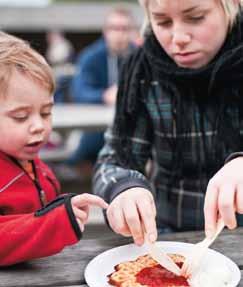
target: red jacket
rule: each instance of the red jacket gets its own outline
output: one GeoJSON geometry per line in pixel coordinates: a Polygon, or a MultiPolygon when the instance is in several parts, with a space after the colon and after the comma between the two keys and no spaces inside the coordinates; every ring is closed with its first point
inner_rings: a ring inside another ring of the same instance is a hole
{"type": "Polygon", "coordinates": [[[59,252],[66,246],[76,243],[81,238],[81,233],[78,225],[73,213],[70,202],[72,195],[58,195],[59,191],[59,184],[50,169],[39,159],[34,160],[34,167],[37,181],[33,181],[21,166],[11,158],[0,152],[0,236],[1,240],[0,251],[0,266],[5,266],[32,259],[52,255],[59,252]],[[47,204],[44,205],[44,199],[47,204]]]}

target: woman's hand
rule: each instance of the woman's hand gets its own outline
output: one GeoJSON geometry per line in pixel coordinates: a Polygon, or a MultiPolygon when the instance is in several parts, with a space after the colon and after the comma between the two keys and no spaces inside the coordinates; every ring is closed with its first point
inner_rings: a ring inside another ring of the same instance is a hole
{"type": "Polygon", "coordinates": [[[107,216],[109,223],[111,227],[115,232],[124,236],[133,236],[134,242],[138,245],[142,245],[144,242],[144,237],[146,232],[149,240],[153,243],[157,238],[157,233],[155,217],[156,217],[156,209],[153,197],[150,191],[140,187],[136,187],[127,190],[123,192],[114,199],[107,210],[107,216]]]}
{"type": "Polygon", "coordinates": [[[209,182],[207,189],[205,200],[204,210],[205,218],[205,230],[207,235],[211,236],[215,230],[217,221],[219,216],[222,217],[225,224],[229,229],[233,229],[237,226],[236,217],[236,212],[243,214],[243,157],[239,157],[234,159],[229,162],[218,171],[212,178],[209,182]]]}

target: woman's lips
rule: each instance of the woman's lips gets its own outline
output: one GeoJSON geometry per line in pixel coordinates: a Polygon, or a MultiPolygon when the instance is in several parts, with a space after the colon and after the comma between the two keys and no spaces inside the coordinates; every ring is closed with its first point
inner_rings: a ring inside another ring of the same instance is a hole
{"type": "Polygon", "coordinates": [[[198,52],[186,52],[184,53],[178,53],[174,54],[174,58],[176,62],[182,64],[186,65],[187,63],[187,65],[192,64],[196,61],[197,61],[200,55],[200,53],[198,52]]]}

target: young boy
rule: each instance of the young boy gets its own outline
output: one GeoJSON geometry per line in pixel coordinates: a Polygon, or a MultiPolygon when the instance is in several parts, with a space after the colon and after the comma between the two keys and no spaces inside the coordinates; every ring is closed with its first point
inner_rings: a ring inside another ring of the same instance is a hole
{"type": "Polygon", "coordinates": [[[100,198],[93,195],[85,194],[75,196],[66,194],[61,196],[59,184],[51,171],[38,157],[39,150],[46,142],[51,131],[51,115],[53,104],[54,81],[51,70],[42,56],[35,51],[26,43],[20,39],[1,32],[0,37],[0,127],[1,134],[0,141],[0,233],[1,240],[0,257],[0,266],[5,266],[32,259],[51,255],[60,252],[64,247],[78,242],[88,218],[89,205],[96,205],[107,209],[107,204],[100,198]]]}
{"type": "Polygon", "coordinates": [[[104,197],[110,204],[107,213],[107,220],[112,229],[125,236],[132,236],[136,244],[143,244],[145,231],[153,242],[157,238],[156,221],[160,232],[171,230],[195,230],[204,228],[204,216],[203,211],[205,192],[209,179],[224,163],[225,158],[231,153],[242,149],[243,121],[243,57],[242,19],[239,0],[141,0],[140,2],[146,11],[148,22],[144,44],[127,62],[123,70],[119,86],[115,120],[111,131],[107,132],[106,144],[100,153],[94,178],[94,192],[104,197]],[[153,189],[145,173],[145,165],[151,157],[154,166],[153,189]]]}

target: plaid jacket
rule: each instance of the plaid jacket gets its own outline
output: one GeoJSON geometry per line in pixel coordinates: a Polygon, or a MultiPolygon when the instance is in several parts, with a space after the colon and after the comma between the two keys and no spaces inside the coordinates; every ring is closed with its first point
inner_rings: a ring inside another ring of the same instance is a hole
{"type": "MultiPolygon", "coordinates": [[[[202,172],[200,181],[198,175],[195,171],[198,170],[198,149],[200,154],[203,153],[203,143],[199,120],[199,111],[194,107],[188,105],[187,111],[191,118],[191,126],[187,128],[187,132],[179,134],[172,132],[176,129],[172,117],[172,104],[170,95],[165,92],[156,81],[150,83],[149,94],[146,101],[143,102],[133,119],[137,122],[127,127],[126,134],[118,134],[116,125],[120,125],[117,117],[115,123],[106,133],[106,143],[99,155],[93,181],[94,193],[101,196],[110,202],[120,193],[125,190],[132,187],[145,187],[153,192],[157,209],[157,226],[167,224],[177,230],[193,230],[202,229],[204,225],[204,217],[203,213],[204,197],[209,177],[204,171],[206,163],[202,162],[202,172]],[[187,143],[181,152],[183,171],[183,177],[176,177],[171,186],[170,182],[173,163],[173,151],[171,147],[168,143],[168,138],[175,139],[178,141],[183,138],[187,143]],[[122,150],[122,157],[129,158],[130,166],[122,166],[119,161],[115,147],[119,137],[125,138],[122,150]],[[145,168],[149,158],[153,159],[154,174],[153,178],[149,180],[145,175],[145,168]],[[161,132],[161,115],[163,115],[167,135],[161,132]],[[152,181],[153,185],[149,186],[152,181]]],[[[209,146],[213,144],[212,138],[215,133],[213,129],[213,122],[205,118],[204,125],[206,141],[209,146]]],[[[227,111],[230,116],[233,126],[239,125],[238,113],[236,107],[230,106],[227,111]]],[[[215,103],[208,104],[207,108],[214,118],[215,103]]],[[[219,167],[214,165],[213,161],[209,163],[211,170],[211,174],[215,174],[219,167]]],[[[225,150],[224,160],[234,150],[225,150]]]]}

